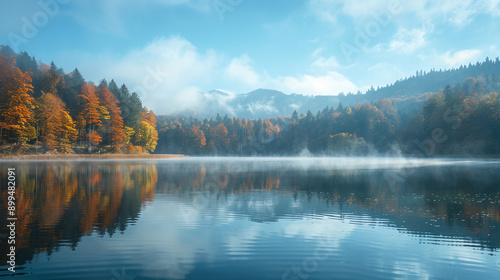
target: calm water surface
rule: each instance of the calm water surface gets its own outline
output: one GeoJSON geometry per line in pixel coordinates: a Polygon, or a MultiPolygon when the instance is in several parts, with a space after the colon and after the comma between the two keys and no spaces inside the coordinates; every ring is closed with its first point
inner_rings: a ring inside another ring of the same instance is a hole
{"type": "Polygon", "coordinates": [[[118,280],[161,279],[471,279],[500,279],[500,162],[492,160],[445,159],[321,158],[188,158],[162,161],[88,161],[74,162],[22,161],[0,162],[2,230],[0,234],[0,277],[19,279],[96,279],[118,280]],[[6,184],[8,167],[15,167],[17,179],[16,274],[7,271],[6,184]]]}

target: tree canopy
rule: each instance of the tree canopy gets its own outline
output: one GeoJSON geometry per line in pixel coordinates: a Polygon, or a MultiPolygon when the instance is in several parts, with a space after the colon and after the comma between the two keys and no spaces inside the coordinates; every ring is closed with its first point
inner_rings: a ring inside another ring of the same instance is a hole
{"type": "Polygon", "coordinates": [[[154,113],[143,106],[137,93],[130,93],[124,84],[119,89],[114,80],[108,85],[104,80],[97,86],[83,78],[78,68],[67,74],[53,62],[49,65],[38,62],[26,52],[18,54],[9,52],[8,48],[2,47],[0,55],[0,144],[5,152],[57,152],[61,153],[150,152],[155,150],[158,137],[154,113]]]}

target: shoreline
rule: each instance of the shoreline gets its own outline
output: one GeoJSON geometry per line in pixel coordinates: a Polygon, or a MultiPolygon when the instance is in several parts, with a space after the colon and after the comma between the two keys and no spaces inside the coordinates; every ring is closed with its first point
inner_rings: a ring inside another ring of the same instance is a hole
{"type": "Polygon", "coordinates": [[[132,160],[159,159],[166,159],[181,158],[188,157],[187,155],[179,154],[33,154],[31,155],[28,154],[24,155],[9,155],[0,157],[0,161],[5,160],[115,160],[113,159],[121,160],[125,159],[132,160]]]}
{"type": "MultiPolygon", "coordinates": [[[[22,154],[20,155],[0,155],[0,161],[31,160],[100,160],[144,160],[188,158],[192,156],[181,154],[22,154]]],[[[410,155],[400,156],[342,156],[338,155],[326,156],[317,156],[313,155],[307,156],[288,155],[272,156],[247,156],[235,155],[209,156],[198,155],[193,158],[249,158],[247,157],[264,159],[289,158],[340,158],[381,158],[420,159],[464,159],[487,160],[494,161],[500,159],[500,156],[480,157],[452,156],[430,157],[414,157],[410,155]]]]}

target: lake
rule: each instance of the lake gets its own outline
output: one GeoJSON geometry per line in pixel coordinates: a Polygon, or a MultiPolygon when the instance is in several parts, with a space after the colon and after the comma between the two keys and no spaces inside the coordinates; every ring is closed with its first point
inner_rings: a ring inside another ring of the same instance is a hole
{"type": "Polygon", "coordinates": [[[0,237],[1,266],[0,276],[12,276],[16,279],[103,279],[109,280],[170,279],[481,279],[498,279],[500,272],[500,161],[468,159],[335,158],[186,158],[167,160],[91,161],[0,161],[2,231],[0,237]],[[15,274],[8,270],[7,197],[8,168],[15,168],[17,187],[16,191],[15,274]]]}

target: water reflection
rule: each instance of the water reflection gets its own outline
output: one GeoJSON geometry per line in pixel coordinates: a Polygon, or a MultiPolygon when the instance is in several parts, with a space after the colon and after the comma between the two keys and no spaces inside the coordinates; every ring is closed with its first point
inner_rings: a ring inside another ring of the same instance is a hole
{"type": "Polygon", "coordinates": [[[391,165],[373,167],[371,162],[362,162],[357,164],[366,167],[357,169],[350,166],[333,169],[322,161],[320,164],[284,161],[259,162],[251,161],[216,161],[210,162],[193,160],[192,162],[180,162],[174,166],[161,166],[157,193],[167,193],[185,199],[193,211],[224,207],[233,214],[248,216],[253,222],[276,222],[281,219],[301,219],[305,216],[338,215],[353,215],[360,216],[367,215],[372,219],[384,218],[389,225],[417,233],[468,237],[477,239],[479,243],[492,250],[500,248],[500,190],[498,186],[500,179],[500,163],[496,162],[435,161],[422,162],[418,165],[391,165]],[[389,181],[395,176],[399,176],[396,182],[389,181]]]}
{"type": "MultiPolygon", "coordinates": [[[[133,223],[138,218],[142,203],[153,200],[158,176],[155,164],[130,164],[108,163],[103,164],[88,162],[79,163],[61,162],[53,162],[25,163],[8,164],[9,167],[16,167],[18,186],[16,192],[16,214],[18,218],[16,230],[17,255],[16,262],[19,266],[32,259],[35,254],[46,252],[50,255],[61,246],[69,246],[74,249],[82,237],[94,232],[100,235],[112,235],[119,231],[124,231],[129,223],[133,223]]],[[[6,178],[7,165],[2,163],[1,178],[6,178]]],[[[1,216],[6,218],[6,204],[2,200],[1,216]]],[[[7,242],[1,242],[0,246],[2,253],[7,251],[7,242]]],[[[7,189],[2,187],[2,199],[7,198],[7,189]]],[[[6,260],[6,255],[2,254],[0,258],[3,264],[6,260]]]]}
{"type": "MultiPolygon", "coordinates": [[[[144,279],[178,279],[204,277],[209,273],[218,279],[234,279],[235,275],[227,274],[227,270],[238,271],[238,279],[266,278],[281,279],[285,271],[313,255],[315,248],[326,248],[331,253],[314,278],[322,278],[334,274],[342,278],[391,278],[440,274],[448,277],[453,265],[462,264],[461,273],[479,271],[498,271],[495,258],[500,246],[500,164],[491,161],[435,160],[391,161],[354,159],[340,161],[333,159],[182,159],[184,160],[133,162],[13,162],[1,164],[1,178],[6,178],[7,167],[16,167],[19,187],[16,194],[18,223],[17,234],[18,265],[24,266],[28,275],[37,274],[38,279],[64,279],[65,275],[54,274],[54,268],[39,264],[38,255],[49,254],[52,264],[66,261],[71,254],[63,248],[73,249],[84,261],[91,257],[93,262],[73,264],[66,272],[90,270],[77,279],[95,278],[112,279],[114,273],[127,266],[130,275],[140,276],[144,279]],[[440,255],[430,254],[433,245],[439,247],[440,255]],[[86,252],[79,244],[85,244],[91,252],[86,252]],[[107,238],[85,239],[89,235],[107,238]],[[471,256],[471,249],[483,253],[471,256]],[[485,264],[485,256],[494,258],[485,264]]],[[[1,216],[6,217],[5,205],[2,200],[1,216]]],[[[7,198],[6,189],[2,186],[2,199],[7,198]]],[[[1,242],[0,247],[4,253],[8,244],[1,242]]],[[[1,262],[7,261],[2,253],[1,262]]]]}

